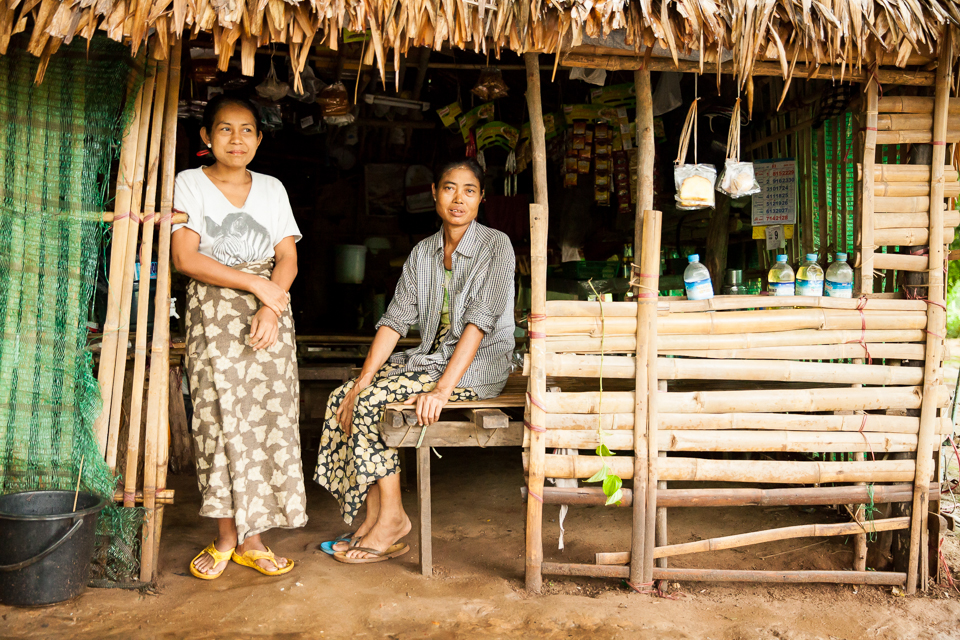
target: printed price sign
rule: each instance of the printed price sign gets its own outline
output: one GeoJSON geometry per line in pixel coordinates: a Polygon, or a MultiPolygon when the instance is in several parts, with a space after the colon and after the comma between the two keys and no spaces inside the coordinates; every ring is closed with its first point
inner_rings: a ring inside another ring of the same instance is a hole
{"type": "Polygon", "coordinates": [[[764,160],[754,161],[754,168],[757,181],[761,188],[761,192],[752,196],[752,222],[753,226],[791,225],[796,223],[797,211],[796,201],[797,197],[796,162],[792,157],[784,159],[764,160]]]}
{"type": "Polygon", "coordinates": [[[785,241],[786,239],[783,226],[781,225],[773,225],[765,227],[766,245],[766,250],[775,250],[785,246],[785,241]]]}

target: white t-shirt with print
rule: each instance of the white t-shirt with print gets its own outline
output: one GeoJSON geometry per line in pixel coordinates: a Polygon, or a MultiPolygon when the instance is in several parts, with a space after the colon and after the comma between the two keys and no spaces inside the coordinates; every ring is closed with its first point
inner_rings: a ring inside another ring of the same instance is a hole
{"type": "Polygon", "coordinates": [[[294,217],[285,188],[276,178],[251,171],[252,184],[246,201],[242,207],[234,206],[200,167],[184,171],[177,175],[175,184],[174,209],[188,214],[188,223],[174,225],[173,232],[183,227],[192,230],[200,236],[199,252],[227,266],[268,259],[275,256],[274,247],[287,236],[299,241],[302,236],[294,217]]]}

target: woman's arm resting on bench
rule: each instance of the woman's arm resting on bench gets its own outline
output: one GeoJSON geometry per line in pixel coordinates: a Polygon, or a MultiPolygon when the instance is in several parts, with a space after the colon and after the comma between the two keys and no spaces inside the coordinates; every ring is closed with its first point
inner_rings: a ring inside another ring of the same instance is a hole
{"type": "Polygon", "coordinates": [[[387,326],[380,326],[366,358],[360,374],[351,390],[347,392],[337,411],[337,421],[344,430],[347,436],[351,436],[353,411],[356,397],[361,391],[371,383],[375,375],[391,355],[401,336],[397,331],[387,326]]]}
{"type": "Polygon", "coordinates": [[[425,426],[438,422],[442,408],[447,404],[454,389],[474,359],[485,334],[475,324],[467,324],[448,363],[444,372],[433,391],[409,398],[404,404],[411,404],[416,403],[416,412],[419,425],[425,426]]]}

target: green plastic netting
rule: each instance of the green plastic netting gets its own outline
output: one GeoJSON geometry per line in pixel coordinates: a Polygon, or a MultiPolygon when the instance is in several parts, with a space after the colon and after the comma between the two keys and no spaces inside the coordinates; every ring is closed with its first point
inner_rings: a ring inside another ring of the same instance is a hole
{"type": "Polygon", "coordinates": [[[112,500],[98,527],[98,559],[95,563],[94,580],[126,581],[135,576],[139,554],[135,553],[141,510],[114,508],[112,498],[116,482],[99,452],[92,426],[102,404],[87,341],[86,325],[106,226],[100,220],[107,200],[110,172],[130,110],[124,106],[127,85],[137,80],[128,49],[105,38],[95,38],[90,47],[82,40],[61,48],[51,60],[41,86],[33,83],[38,60],[24,51],[24,41],[13,41],[8,55],[0,57],[0,317],[0,494],[39,489],[75,489],[82,460],[81,488],[112,500]],[[129,556],[120,563],[110,558],[124,552],[129,556]]]}

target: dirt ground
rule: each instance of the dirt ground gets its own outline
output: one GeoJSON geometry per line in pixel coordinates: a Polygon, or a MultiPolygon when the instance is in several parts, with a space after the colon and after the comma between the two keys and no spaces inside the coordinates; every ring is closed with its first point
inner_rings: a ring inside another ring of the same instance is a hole
{"type": "MultiPolygon", "coordinates": [[[[637,594],[617,581],[572,578],[546,580],[543,595],[529,596],[523,589],[523,507],[519,489],[523,482],[518,449],[459,450],[445,450],[433,465],[435,578],[419,576],[416,535],[408,537],[413,550],[398,560],[367,566],[343,566],[316,549],[318,543],[345,529],[333,499],[311,482],[307,484],[310,522],[305,529],[272,532],[264,538],[276,551],[295,559],[299,566],[285,577],[268,578],[232,563],[221,579],[207,583],[189,576],[188,561],[215,536],[213,524],[198,517],[199,496],[192,476],[171,477],[177,504],[167,507],[162,541],[161,574],[155,593],[90,588],[73,602],[37,609],[0,608],[0,638],[392,638],[576,638],[847,639],[960,638],[960,590],[936,589],[924,597],[907,598],[893,594],[890,588],[825,585],[795,586],[685,583],[668,587],[673,599],[637,594]]],[[[567,549],[557,551],[558,507],[545,508],[545,555],[548,560],[593,562],[593,552],[628,550],[629,509],[573,507],[565,523],[567,549]]],[[[694,557],[700,566],[760,569],[791,568],[841,569],[850,566],[852,541],[833,537],[825,542],[801,539],[694,557]]],[[[794,508],[772,509],[671,509],[670,537],[677,542],[788,524],[831,521],[839,516],[826,509],[809,512],[794,508]]],[[[960,567],[956,538],[947,539],[949,564],[960,567]]],[[[416,527],[416,495],[412,490],[405,495],[406,506],[416,527]]],[[[692,566],[690,556],[673,566],[692,566]]]]}

